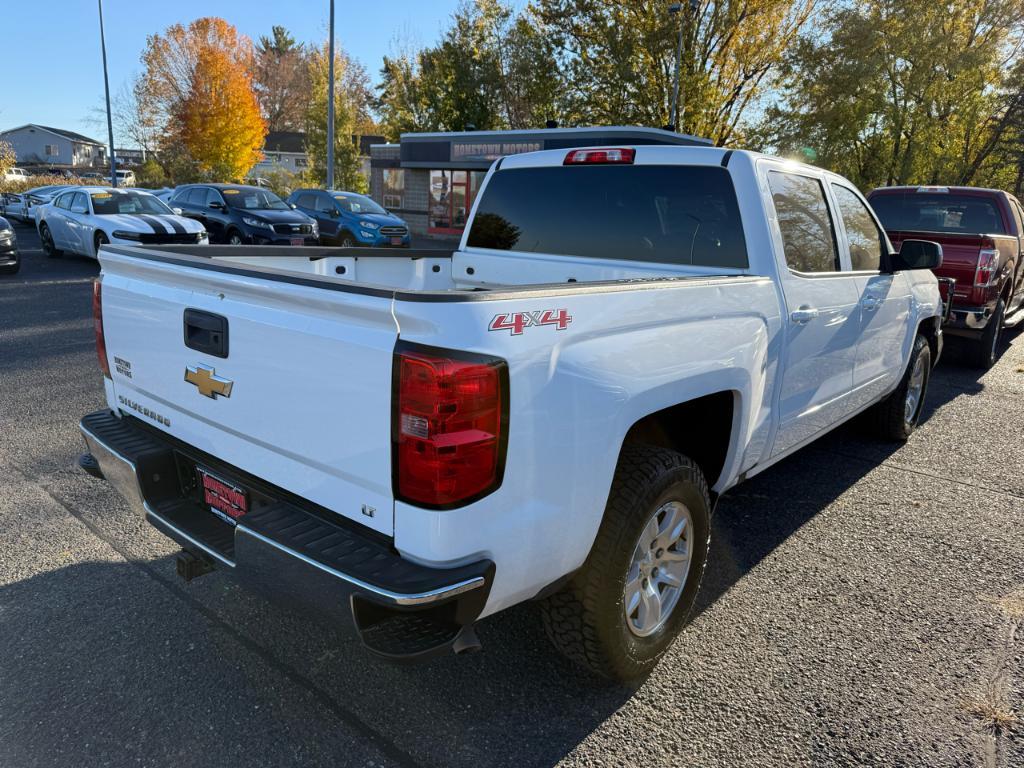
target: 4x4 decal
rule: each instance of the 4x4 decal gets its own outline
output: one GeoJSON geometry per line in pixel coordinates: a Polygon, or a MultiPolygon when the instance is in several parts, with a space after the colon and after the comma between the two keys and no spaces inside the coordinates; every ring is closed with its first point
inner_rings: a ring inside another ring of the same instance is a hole
{"type": "Polygon", "coordinates": [[[509,330],[513,336],[522,334],[526,328],[550,325],[555,326],[557,330],[565,330],[573,319],[568,313],[566,309],[549,309],[532,312],[503,313],[495,315],[488,327],[488,331],[498,331],[509,330]]]}

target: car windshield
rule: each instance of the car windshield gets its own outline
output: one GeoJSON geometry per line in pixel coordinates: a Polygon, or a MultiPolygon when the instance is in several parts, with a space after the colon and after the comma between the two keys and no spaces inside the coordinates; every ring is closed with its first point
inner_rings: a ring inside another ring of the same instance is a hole
{"type": "Polygon", "coordinates": [[[234,208],[248,210],[288,210],[291,208],[275,194],[267,190],[259,189],[223,189],[222,193],[228,205],[234,208]]]}
{"type": "Polygon", "coordinates": [[[1006,230],[994,201],[985,197],[936,192],[886,193],[873,196],[869,202],[888,231],[911,231],[959,234],[1004,234],[1006,230]]]}
{"type": "Polygon", "coordinates": [[[352,194],[334,194],[333,198],[340,211],[358,214],[387,214],[387,211],[371,199],[362,195],[352,194]]]}
{"type": "Polygon", "coordinates": [[[158,199],[151,195],[134,192],[108,191],[90,192],[94,211],[96,215],[139,214],[172,214],[171,209],[158,199]]]}

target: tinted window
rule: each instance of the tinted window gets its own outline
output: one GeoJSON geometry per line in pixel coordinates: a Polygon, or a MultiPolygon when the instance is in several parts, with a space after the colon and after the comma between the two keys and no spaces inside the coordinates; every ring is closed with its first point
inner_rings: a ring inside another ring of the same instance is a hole
{"type": "Polygon", "coordinates": [[[69,208],[73,197],[74,197],[74,193],[66,193],[59,196],[54,203],[56,207],[66,210],[69,208]]]}
{"type": "Polygon", "coordinates": [[[185,202],[191,205],[201,206],[205,204],[206,194],[206,188],[192,188],[188,190],[185,202]]]}
{"type": "Polygon", "coordinates": [[[248,210],[289,210],[289,206],[271,191],[257,188],[228,188],[223,191],[224,198],[228,205],[234,208],[248,210]]]}
{"type": "Polygon", "coordinates": [[[840,265],[833,224],[821,182],[814,178],[778,171],[770,171],[768,177],[782,237],[787,265],[794,271],[809,273],[831,272],[840,271],[840,265]]]}
{"type": "Polygon", "coordinates": [[[204,188],[200,204],[208,207],[212,204],[216,203],[219,204],[223,204],[223,198],[217,190],[213,188],[204,188]]]}
{"type": "Polygon", "coordinates": [[[586,165],[503,170],[492,175],[479,202],[468,240],[470,246],[506,250],[646,262],[744,268],[748,265],[740,215],[732,180],[727,170],[720,167],[684,166],[586,165]]]}
{"type": "Polygon", "coordinates": [[[330,198],[320,195],[315,198],[314,202],[315,208],[317,212],[328,213],[334,212],[337,210],[334,204],[330,198]]]}
{"type": "Polygon", "coordinates": [[[314,209],[316,201],[314,195],[307,193],[303,193],[298,196],[295,203],[300,207],[310,209],[314,209]]]}
{"type": "Polygon", "coordinates": [[[861,200],[852,190],[840,185],[833,184],[832,187],[845,228],[849,245],[852,269],[878,271],[881,267],[881,259],[883,251],[883,237],[869,211],[861,200]]]}
{"type": "Polygon", "coordinates": [[[890,231],[940,232],[958,234],[1005,234],[1006,230],[995,201],[984,197],[949,193],[908,191],[910,192],[877,194],[872,197],[871,204],[885,228],[890,231]]]}

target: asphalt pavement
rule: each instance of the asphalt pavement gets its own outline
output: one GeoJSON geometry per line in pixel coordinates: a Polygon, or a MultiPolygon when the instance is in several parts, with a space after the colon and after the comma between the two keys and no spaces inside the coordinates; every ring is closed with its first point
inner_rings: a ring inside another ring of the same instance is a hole
{"type": "Polygon", "coordinates": [[[110,488],[77,469],[79,417],[104,405],[93,339],[90,299],[97,263],[76,257],[46,260],[30,227],[18,226],[24,264],[20,275],[0,278],[0,535],[0,766],[598,766],[801,766],[805,765],[1024,766],[1024,707],[1024,335],[1008,334],[1000,363],[983,375],[947,356],[932,377],[923,426],[903,448],[877,442],[852,423],[726,495],[715,518],[711,561],[694,620],[650,678],[635,689],[599,683],[553,653],[533,605],[523,605],[480,623],[483,653],[410,667],[389,666],[368,656],[354,639],[250,595],[217,572],[185,585],[174,573],[175,546],[140,520],[110,488]]]}

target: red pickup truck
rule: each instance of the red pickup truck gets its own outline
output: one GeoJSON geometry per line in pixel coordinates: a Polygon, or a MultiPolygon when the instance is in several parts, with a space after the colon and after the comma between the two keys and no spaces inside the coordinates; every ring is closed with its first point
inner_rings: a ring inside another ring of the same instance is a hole
{"type": "Polygon", "coordinates": [[[956,279],[951,312],[945,328],[950,334],[972,338],[972,359],[978,367],[989,368],[996,360],[1000,330],[1024,318],[1024,209],[1016,198],[1004,191],[966,187],[904,186],[874,189],[867,197],[896,249],[906,239],[923,239],[939,242],[943,248],[943,262],[935,275],[956,279]]]}

